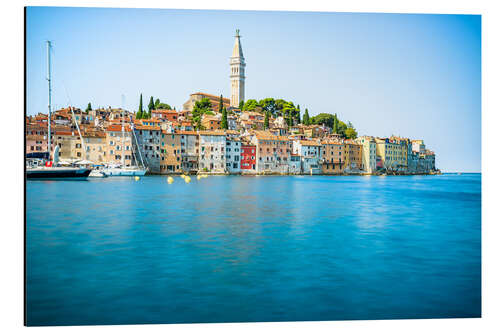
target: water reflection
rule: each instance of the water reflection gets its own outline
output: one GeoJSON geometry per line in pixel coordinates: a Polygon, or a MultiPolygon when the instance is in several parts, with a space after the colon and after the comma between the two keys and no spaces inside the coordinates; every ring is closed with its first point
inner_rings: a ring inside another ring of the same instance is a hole
{"type": "Polygon", "coordinates": [[[126,179],[113,178],[84,182],[27,182],[27,241],[28,323],[33,325],[300,320],[455,317],[480,316],[480,175],[473,176],[407,177],[211,177],[186,184],[179,177],[169,186],[164,177],[144,177],[137,182],[126,179]]]}

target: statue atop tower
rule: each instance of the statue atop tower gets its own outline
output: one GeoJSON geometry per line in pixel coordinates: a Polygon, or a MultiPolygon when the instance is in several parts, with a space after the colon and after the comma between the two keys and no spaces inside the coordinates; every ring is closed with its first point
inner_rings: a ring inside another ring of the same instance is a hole
{"type": "Polygon", "coordinates": [[[231,91],[230,106],[237,108],[242,100],[243,102],[245,98],[245,66],[246,66],[242,50],[240,38],[239,29],[236,29],[235,42],[232,55],[230,59],[230,71],[231,91]]]}

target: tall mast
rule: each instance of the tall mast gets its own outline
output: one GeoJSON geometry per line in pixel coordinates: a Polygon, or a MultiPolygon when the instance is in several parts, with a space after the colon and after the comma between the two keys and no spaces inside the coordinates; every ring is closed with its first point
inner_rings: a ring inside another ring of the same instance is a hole
{"type": "Polygon", "coordinates": [[[124,128],[124,101],[125,97],[122,93],[122,105],[121,109],[122,125],[121,129],[122,131],[122,151],[121,155],[122,159],[122,166],[125,166],[125,160],[124,162],[125,154],[125,147],[124,128]]]}
{"type": "Polygon", "coordinates": [[[51,148],[51,60],[50,55],[51,45],[51,41],[47,40],[47,56],[48,74],[47,78],[48,84],[48,146],[49,158],[50,160],[51,148]]]}

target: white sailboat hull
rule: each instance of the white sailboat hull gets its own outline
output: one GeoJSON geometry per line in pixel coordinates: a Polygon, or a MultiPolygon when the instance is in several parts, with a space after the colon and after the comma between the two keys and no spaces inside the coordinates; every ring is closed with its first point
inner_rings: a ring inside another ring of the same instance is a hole
{"type": "Polygon", "coordinates": [[[136,168],[108,168],[110,169],[106,169],[100,170],[107,176],[144,176],[147,170],[146,169],[136,168]]]}

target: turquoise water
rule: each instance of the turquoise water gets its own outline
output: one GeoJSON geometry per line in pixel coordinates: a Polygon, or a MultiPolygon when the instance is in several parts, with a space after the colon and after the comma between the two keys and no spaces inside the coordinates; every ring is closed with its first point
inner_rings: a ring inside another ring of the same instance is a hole
{"type": "Polygon", "coordinates": [[[144,177],[139,181],[127,178],[112,178],[83,181],[27,181],[26,193],[27,325],[56,325],[325,320],[474,317],[481,316],[481,174],[458,175],[365,177],[353,176],[289,176],[261,177],[214,176],[187,184],[179,177],[169,186],[165,177],[144,177]]]}

